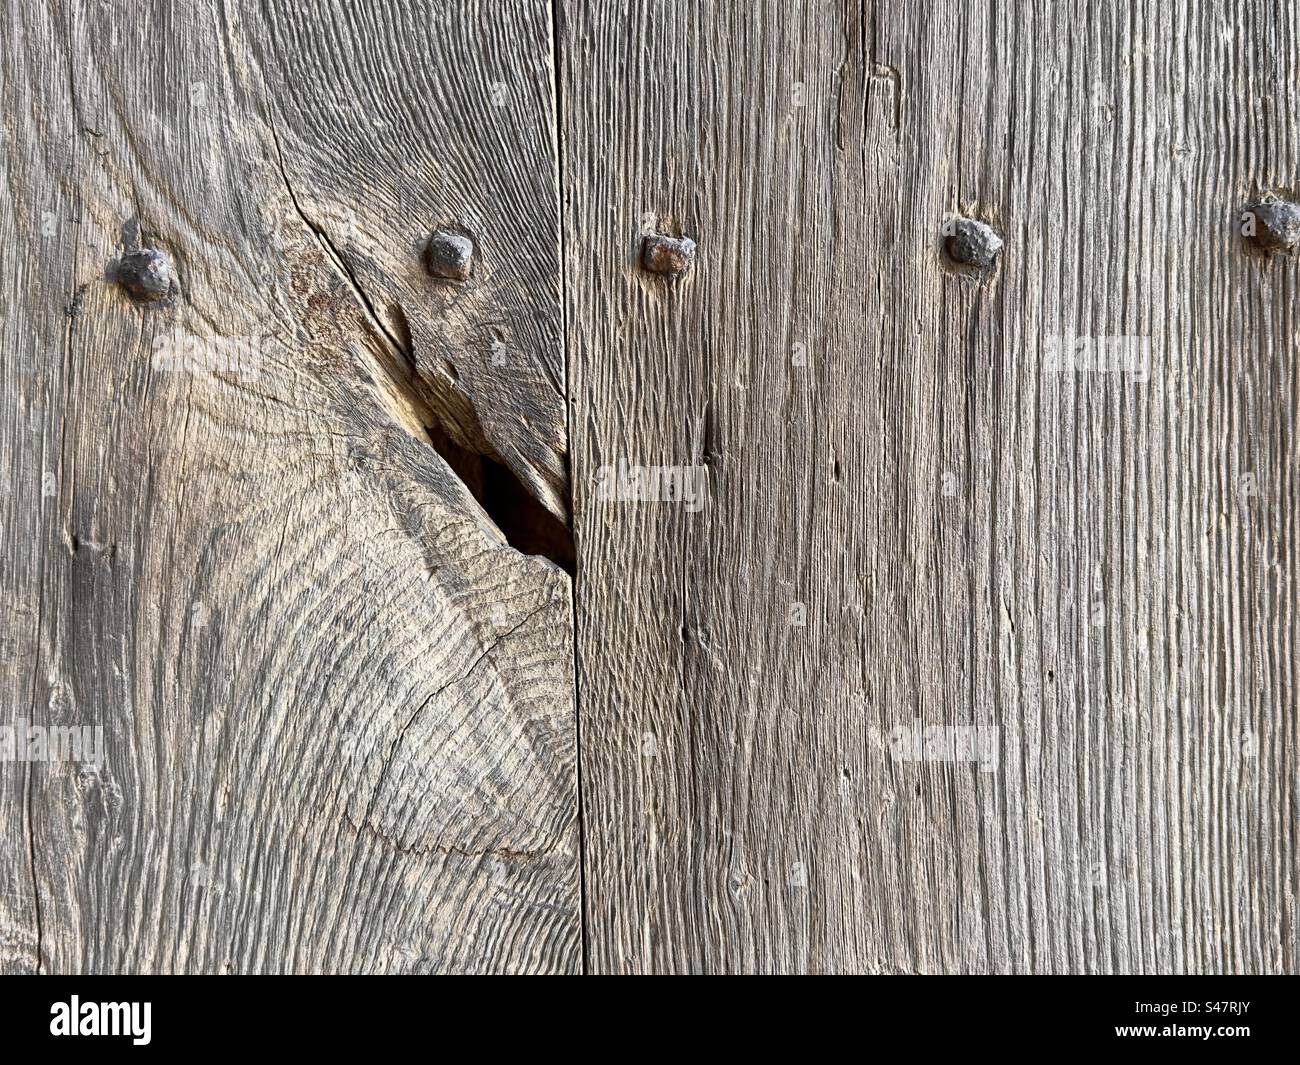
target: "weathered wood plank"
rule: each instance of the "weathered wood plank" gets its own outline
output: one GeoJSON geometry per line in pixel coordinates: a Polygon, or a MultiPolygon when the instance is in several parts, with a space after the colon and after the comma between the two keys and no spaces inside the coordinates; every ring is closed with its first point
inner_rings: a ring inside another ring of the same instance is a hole
{"type": "Polygon", "coordinates": [[[1106,4],[631,3],[566,5],[564,61],[567,287],[569,305],[588,952],[595,971],[1293,972],[1296,964],[1296,617],[1290,544],[1297,534],[1295,258],[1251,254],[1236,235],[1236,210],[1260,189],[1295,185],[1295,12],[1283,3],[1139,5],[1121,14],[1106,4]],[[704,467],[704,507],[600,499],[600,476],[619,463],[704,467]],[[1145,337],[1151,374],[1049,371],[1050,340],[1061,337],[1145,337]],[[957,273],[941,252],[944,220],[961,212],[991,221],[1006,239],[999,267],[983,282],[957,273]],[[909,760],[899,731],[913,725],[996,729],[997,762],[909,760]],[[673,283],[638,268],[638,233],[645,215],[700,242],[695,270],[673,283]]]}
{"type": "Polygon", "coordinates": [[[148,17],[114,4],[14,7],[4,39],[4,244],[22,250],[6,298],[0,439],[4,457],[3,682],[5,719],[103,727],[104,765],[1,764],[0,963],[9,971],[572,971],[580,965],[570,583],[556,565],[515,551],[430,444],[426,425],[445,426],[453,390],[418,380],[409,364],[460,371],[463,411],[478,410],[487,442],[552,509],[562,512],[563,405],[547,376],[563,374],[556,329],[555,157],[546,5],[453,6],[252,4],[208,10],[159,2],[148,17]],[[444,215],[481,235],[482,273],[453,297],[420,271],[418,241],[444,215]],[[134,306],[104,272],[135,241],[170,253],[181,289],[169,307],[134,306]],[[496,329],[508,338],[513,376],[484,371],[496,329]],[[492,78],[505,82],[510,106],[489,111],[492,78]]]}
{"type": "Polygon", "coordinates": [[[276,4],[260,23],[249,10],[250,42],[280,136],[283,166],[303,212],[341,255],[385,328],[410,355],[421,391],[443,430],[460,446],[504,463],[562,522],[568,519],[567,451],[560,290],[556,128],[549,4],[537,1],[336,5],[328,18],[312,5],[276,4]],[[467,233],[475,245],[471,284],[432,281],[421,260],[431,229],[447,226],[467,233]]]}

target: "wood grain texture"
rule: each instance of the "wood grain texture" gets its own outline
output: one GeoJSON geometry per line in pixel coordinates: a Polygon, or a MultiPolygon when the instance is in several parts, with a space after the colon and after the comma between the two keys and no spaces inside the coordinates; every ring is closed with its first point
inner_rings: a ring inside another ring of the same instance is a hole
{"type": "Polygon", "coordinates": [[[554,147],[544,4],[468,6],[442,21],[425,4],[329,5],[263,4],[199,6],[68,3],[10,8],[3,43],[6,152],[0,225],[7,248],[0,453],[3,457],[4,720],[99,725],[106,731],[104,765],[0,763],[0,967],[13,972],[573,971],[581,964],[570,579],[548,561],[515,552],[428,442],[452,402],[410,367],[458,366],[468,409],[491,400],[482,435],[560,510],[563,406],[545,376],[558,372],[554,147]],[[419,276],[418,237],[439,210],[482,229],[482,281],[449,298],[419,276]],[[182,291],[166,308],[138,308],[105,275],[112,261],[135,242],[137,229],[174,260],[182,291]],[[509,387],[477,377],[484,339],[499,327],[526,356],[509,387]],[[510,107],[489,123],[482,110],[483,83],[497,67],[511,70],[510,107]],[[342,235],[330,211],[353,210],[357,226],[342,235]],[[493,151],[496,136],[516,149],[507,162],[493,151]],[[501,229],[507,199],[521,213],[501,229]]]}
{"type": "Polygon", "coordinates": [[[1172,5],[771,2],[745,4],[634,1],[565,5],[563,100],[567,267],[588,955],[594,972],[1295,972],[1296,886],[1296,259],[1252,254],[1237,237],[1237,210],[1262,187],[1285,191],[1297,183],[1295,9],[1282,3],[1172,5]],[[619,462],[705,467],[705,506],[601,500],[597,479],[619,462]],[[898,759],[895,730],[915,723],[998,729],[998,765],[898,759]],[[1059,336],[1148,338],[1151,375],[1047,371],[1048,342],[1059,336]],[[981,283],[953,272],[940,251],[944,219],[960,212],[993,222],[1007,242],[996,274],[981,283]],[[694,272],[671,284],[637,268],[643,216],[699,240],[694,272]]]}
{"type": "Polygon", "coordinates": [[[0,41],[4,353],[0,366],[0,723],[103,728],[103,765],[0,761],[0,970],[7,972],[577,972],[750,972],[1295,972],[1297,968],[1296,407],[1297,257],[1254,252],[1238,235],[1241,207],[1265,191],[1300,196],[1295,10],[1277,0],[1217,5],[867,0],[403,0],[374,4],[239,0],[210,6],[67,1],[9,9],[0,41]],[[577,535],[578,577],[520,550],[456,455],[483,457],[577,535]],[[166,250],[181,282],[170,304],[141,308],[113,283],[114,260],[141,244],[166,250]],[[997,269],[981,279],[944,258],[941,227],[957,213],[989,221],[1006,241],[997,269]],[[1138,373],[1052,369],[1054,343],[1122,337],[1151,357],[1138,373]],[[464,285],[431,279],[419,254],[438,225],[474,236],[476,271],[464,285]],[[900,729],[981,729],[997,743],[974,758],[902,757],[900,729]],[[626,467],[670,467],[707,491],[694,503],[618,498],[626,467]],[[696,238],[695,268],[675,281],[642,270],[639,243],[649,231],[696,238]]]}
{"type": "Polygon", "coordinates": [[[415,381],[442,428],[459,446],[501,462],[559,519],[568,522],[567,444],[560,292],[557,154],[550,7],[543,2],[453,3],[335,4],[325,16],[315,5],[274,4],[250,40],[266,97],[273,104],[283,164],[302,213],[340,255],[388,335],[416,366],[415,381]],[[476,243],[473,278],[466,284],[432,280],[420,257],[431,230],[445,226],[464,230],[476,243]]]}

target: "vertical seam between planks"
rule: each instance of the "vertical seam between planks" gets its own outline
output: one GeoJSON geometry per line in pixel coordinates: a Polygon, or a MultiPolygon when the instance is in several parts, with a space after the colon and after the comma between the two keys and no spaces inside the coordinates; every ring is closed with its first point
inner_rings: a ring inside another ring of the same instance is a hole
{"type": "Polygon", "coordinates": [[[568,346],[568,307],[564,148],[562,104],[562,77],[560,47],[560,0],[549,0],[551,38],[552,102],[554,120],[555,162],[555,182],[557,202],[557,232],[559,255],[560,315],[560,350],[564,383],[565,451],[568,469],[570,531],[575,545],[574,574],[571,580],[571,665],[573,680],[573,706],[575,749],[575,783],[579,845],[579,923],[582,975],[589,974],[587,929],[585,835],[583,812],[581,720],[578,656],[578,576],[575,471],[571,410],[573,388],[568,346]]]}

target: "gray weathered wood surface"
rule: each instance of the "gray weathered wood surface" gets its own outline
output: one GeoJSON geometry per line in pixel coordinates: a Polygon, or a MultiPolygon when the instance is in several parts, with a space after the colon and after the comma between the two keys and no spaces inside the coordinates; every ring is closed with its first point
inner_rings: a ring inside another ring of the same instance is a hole
{"type": "Polygon", "coordinates": [[[18,972],[1295,972],[1297,955],[1296,424],[1297,258],[1253,252],[1237,235],[1238,210],[1261,191],[1300,192],[1296,13],[1287,5],[1029,3],[627,0],[152,3],[11,5],[0,37],[4,359],[0,363],[0,722],[103,727],[103,765],[0,761],[0,971],[18,972]],[[1150,373],[1051,372],[1048,345],[1059,337],[1144,337],[1150,373]],[[996,730],[996,762],[900,760],[894,737],[911,724],[996,730]],[[112,282],[114,260],[140,243],[168,251],[181,282],[170,305],[138,307],[112,282]],[[958,273],[942,255],[941,226],[959,212],[991,221],[1006,240],[998,268],[983,280],[958,273]],[[619,465],[697,469],[708,494],[695,505],[602,497],[619,465]],[[478,246],[470,282],[434,281],[419,259],[430,228],[469,231],[478,246]],[[695,268],[673,281],[639,267],[641,236],[653,230],[697,239],[695,268]]]}
{"type": "Polygon", "coordinates": [[[564,442],[558,326],[558,194],[545,4],[463,9],[389,4],[368,14],[289,3],[211,8],[160,4],[144,19],[127,4],[20,5],[6,12],[3,239],[8,248],[3,368],[5,709],[16,719],[103,726],[105,766],[4,764],[3,967],[18,971],[575,971],[581,964],[570,582],[567,573],[512,549],[430,444],[426,423],[453,433],[456,413],[490,410],[472,423],[560,510],[564,442]],[[136,308],[104,275],[134,225],[175,260],[183,292],[170,308],[136,308]],[[444,215],[483,235],[481,276],[454,295],[421,273],[419,243],[444,215]],[[499,331],[514,372],[479,386],[499,331]],[[159,363],[178,351],[204,363],[196,373],[159,363]],[[492,107],[492,81],[509,84],[510,107],[492,107]]]}
{"type": "Polygon", "coordinates": [[[1297,530],[1295,261],[1244,253],[1234,214],[1258,184],[1284,190],[1300,181],[1295,107],[1297,26],[1291,5],[979,3],[663,3],[567,5],[565,147],[568,258],[588,953],[593,971],[1043,972],[1280,971],[1296,968],[1296,623],[1292,545],[1297,530]],[[681,506],[601,503],[591,491],[601,466],[619,462],[707,467],[709,502],[692,515],[681,506]],[[1149,336],[1156,366],[1146,384],[1116,374],[1043,372],[1047,336],[1149,336]],[[999,728],[1000,767],[893,760],[892,731],[914,722],[999,728]],[[999,272],[983,285],[952,275],[938,250],[943,219],[961,211],[993,220],[1007,240],[999,272]],[[695,271],[669,287],[635,269],[636,232],[646,214],[699,239],[695,271]]]}

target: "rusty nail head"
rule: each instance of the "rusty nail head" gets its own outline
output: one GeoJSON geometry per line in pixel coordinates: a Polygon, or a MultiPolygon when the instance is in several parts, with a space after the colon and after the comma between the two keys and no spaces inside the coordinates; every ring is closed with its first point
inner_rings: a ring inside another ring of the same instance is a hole
{"type": "Polygon", "coordinates": [[[159,250],[146,248],[126,253],[119,260],[116,271],[116,280],[134,300],[144,302],[157,302],[170,296],[175,290],[175,279],[167,256],[159,250]]]}
{"type": "Polygon", "coordinates": [[[1268,251],[1279,250],[1289,250],[1300,243],[1300,206],[1293,202],[1271,198],[1252,204],[1246,208],[1243,219],[1243,233],[1260,248],[1268,251]]]}
{"type": "Polygon", "coordinates": [[[474,243],[470,238],[462,233],[446,229],[440,229],[432,232],[425,250],[425,265],[431,275],[438,278],[457,281],[469,280],[473,267],[474,243]]]}
{"type": "Polygon", "coordinates": [[[670,276],[679,276],[689,270],[695,260],[696,243],[688,237],[674,237],[662,235],[651,235],[644,239],[642,250],[642,264],[647,271],[658,274],[670,276]]]}
{"type": "Polygon", "coordinates": [[[1003,246],[1003,240],[992,227],[975,219],[959,217],[946,224],[945,230],[947,234],[944,246],[949,257],[960,265],[986,269],[992,267],[1003,246]]]}

